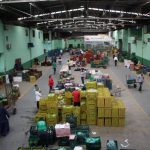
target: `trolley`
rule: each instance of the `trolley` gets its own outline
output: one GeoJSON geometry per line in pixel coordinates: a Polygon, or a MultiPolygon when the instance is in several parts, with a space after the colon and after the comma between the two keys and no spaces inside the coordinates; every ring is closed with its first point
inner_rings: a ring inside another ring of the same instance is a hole
{"type": "Polygon", "coordinates": [[[130,75],[126,75],[126,83],[128,87],[129,88],[133,87],[136,88],[137,86],[136,82],[137,84],[136,79],[135,77],[130,75]]]}

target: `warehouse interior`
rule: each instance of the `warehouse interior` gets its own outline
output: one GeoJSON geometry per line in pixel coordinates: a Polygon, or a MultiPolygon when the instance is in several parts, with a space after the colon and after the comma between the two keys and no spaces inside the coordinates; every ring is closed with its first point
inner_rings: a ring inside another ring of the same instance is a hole
{"type": "Polygon", "coordinates": [[[150,0],[57,0],[0,0],[0,101],[0,106],[4,107],[9,112],[10,116],[8,120],[9,124],[9,132],[4,136],[1,135],[2,131],[2,122],[0,118],[0,150],[67,150],[73,149],[76,150],[101,150],[149,150],[150,127],[150,104],[149,100],[150,94],[150,25],[150,0]],[[39,136],[37,123],[43,117],[48,127],[44,139],[39,136]],[[65,131],[69,124],[65,124],[68,115],[77,119],[75,129],[69,125],[69,134],[65,135],[65,131]],[[72,93],[75,89],[80,91],[80,106],[75,106],[74,103],[72,93]],[[35,84],[39,85],[41,96],[39,103],[39,109],[37,109],[36,103],[35,84]],[[54,83],[52,92],[49,89],[49,76],[52,76],[54,83]],[[142,91],[139,91],[140,83],[138,80],[139,75],[143,75],[142,91]],[[86,72],[85,83],[81,80],[82,71],[86,72]],[[65,87],[61,89],[57,88],[60,81],[65,87]],[[67,125],[62,128],[56,129],[56,125],[67,125]],[[118,57],[117,64],[115,64],[114,57],[118,57]],[[55,139],[51,134],[56,131],[55,139]],[[70,135],[74,135],[74,139],[69,139],[70,135]],[[54,63],[56,66],[56,73],[54,70],[54,63]],[[35,126],[35,130],[30,128],[35,126]],[[46,143],[40,144],[44,141],[46,143]]]}

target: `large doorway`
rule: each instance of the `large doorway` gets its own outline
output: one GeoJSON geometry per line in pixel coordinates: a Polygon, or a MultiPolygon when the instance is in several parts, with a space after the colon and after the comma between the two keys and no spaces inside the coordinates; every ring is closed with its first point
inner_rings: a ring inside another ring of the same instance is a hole
{"type": "Polygon", "coordinates": [[[119,49],[122,53],[122,39],[119,39],[119,49]]]}

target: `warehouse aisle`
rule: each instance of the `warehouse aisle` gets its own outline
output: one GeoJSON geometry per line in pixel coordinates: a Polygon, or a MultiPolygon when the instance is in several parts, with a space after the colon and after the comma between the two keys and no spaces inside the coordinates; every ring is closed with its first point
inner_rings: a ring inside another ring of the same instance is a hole
{"type": "MultiPolygon", "coordinates": [[[[21,89],[20,89],[22,94],[21,98],[16,102],[17,112],[17,114],[13,116],[11,116],[9,120],[10,126],[10,133],[5,137],[1,137],[0,140],[0,150],[18,150],[16,149],[20,146],[28,146],[28,135],[24,134],[30,129],[30,126],[34,123],[33,119],[35,115],[36,111],[36,107],[34,89],[34,84],[27,83],[23,83],[20,85],[21,89]]],[[[42,91],[43,97],[47,95],[49,90],[48,83],[48,77],[51,73],[53,77],[56,85],[56,80],[58,80],[60,67],[58,64],[55,77],[53,74],[53,70],[52,67],[41,67],[37,69],[44,71],[43,72],[42,78],[38,79],[37,83],[42,91]]],[[[64,59],[62,63],[66,63],[67,61],[68,60],[64,59]]],[[[65,58],[68,57],[68,54],[64,54],[64,56],[65,58]]]]}
{"type": "MultiPolygon", "coordinates": [[[[110,74],[113,80],[113,86],[119,85],[124,91],[122,93],[122,98],[125,103],[127,108],[126,117],[126,126],[123,128],[115,127],[117,128],[111,127],[103,127],[91,126],[91,136],[101,136],[103,149],[106,149],[106,140],[111,139],[118,140],[118,142],[124,144],[124,140],[128,139],[130,145],[126,148],[141,150],[142,149],[144,150],[149,149],[150,129],[149,127],[150,123],[148,107],[150,106],[148,99],[150,96],[149,92],[150,88],[149,84],[144,83],[143,93],[139,93],[136,89],[128,89],[126,85],[125,75],[131,72],[121,64],[115,68],[114,64],[111,59],[110,66],[106,69],[100,69],[102,72],[110,74]],[[146,105],[143,108],[144,103],[146,105]]],[[[25,132],[29,129],[31,124],[33,124],[33,118],[36,112],[36,105],[34,99],[33,85],[26,86],[22,86],[22,92],[24,89],[24,94],[21,99],[17,101],[17,114],[10,117],[10,133],[5,137],[0,139],[0,150],[16,150],[20,146],[28,146],[28,136],[25,135],[25,132]]],[[[39,79],[37,83],[41,89],[43,96],[46,96],[48,93],[48,87],[47,83],[49,74],[53,74],[52,67],[40,67],[43,71],[43,76],[39,79]]],[[[72,67],[72,74],[77,82],[81,84],[80,76],[80,72],[76,71],[72,67]]],[[[63,63],[66,63],[69,56],[66,52],[63,56],[63,63]]],[[[55,83],[59,76],[58,71],[59,73],[60,66],[57,67],[57,73],[54,77],[55,83]]],[[[89,68],[89,64],[88,66],[85,68],[89,68]]],[[[121,148],[120,143],[119,146],[121,148]]]]}

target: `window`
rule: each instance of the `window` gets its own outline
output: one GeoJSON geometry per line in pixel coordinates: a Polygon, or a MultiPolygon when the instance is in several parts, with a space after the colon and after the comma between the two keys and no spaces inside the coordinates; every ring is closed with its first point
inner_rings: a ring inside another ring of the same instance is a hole
{"type": "Polygon", "coordinates": [[[40,40],[40,32],[38,32],[38,36],[40,40]]]}
{"type": "Polygon", "coordinates": [[[25,30],[25,35],[28,36],[28,29],[25,30]]]}
{"type": "Polygon", "coordinates": [[[8,36],[6,36],[6,40],[8,43],[8,36]]]}
{"type": "Polygon", "coordinates": [[[35,37],[35,32],[36,31],[32,30],[32,36],[35,37]]]}
{"type": "Polygon", "coordinates": [[[150,33],[150,25],[147,25],[147,33],[150,33]]]}

